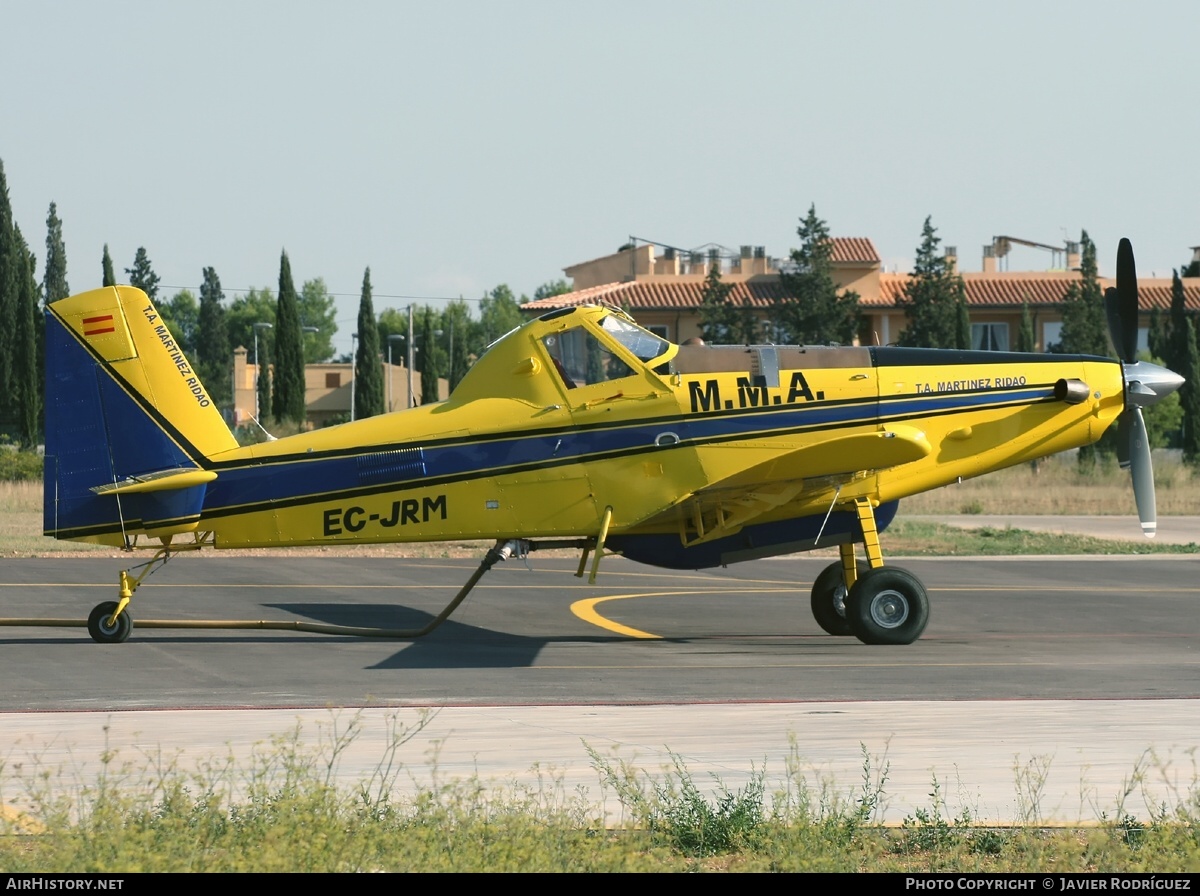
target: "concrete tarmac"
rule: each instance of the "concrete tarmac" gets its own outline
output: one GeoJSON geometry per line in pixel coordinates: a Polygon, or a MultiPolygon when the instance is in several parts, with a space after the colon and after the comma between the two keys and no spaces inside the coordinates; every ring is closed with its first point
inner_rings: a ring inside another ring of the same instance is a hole
{"type": "MultiPolygon", "coordinates": [[[[279,772],[278,758],[292,750],[343,787],[385,788],[398,800],[433,786],[485,787],[501,796],[531,789],[554,801],[581,800],[612,824],[622,820],[622,804],[603,782],[605,768],[631,767],[660,780],[679,762],[706,794],[738,789],[761,773],[768,794],[805,791],[814,804],[849,806],[865,794],[879,794],[878,820],[896,824],[920,810],[988,822],[1086,823],[1194,806],[1200,781],[1195,752],[1200,745],[1200,639],[1192,622],[1196,557],[945,559],[904,562],[935,586],[935,617],[927,638],[891,652],[821,635],[797,612],[796,599],[827,560],[791,558],[651,584],[646,570],[612,563],[600,586],[589,588],[552,562],[498,573],[464,611],[463,624],[407,652],[386,644],[304,636],[138,633],[124,645],[94,645],[80,631],[9,629],[0,658],[12,709],[0,713],[0,802],[27,811],[38,787],[77,794],[116,769],[129,787],[170,771],[192,776],[194,790],[228,767],[227,782],[279,772]],[[655,642],[596,636],[565,608],[577,596],[629,591],[616,606],[627,624],[684,636],[655,642]],[[337,696],[384,686],[419,700],[385,707],[337,696]],[[545,699],[554,681],[575,698],[545,699]],[[461,694],[444,704],[418,694],[461,694]]],[[[139,600],[163,613],[369,614],[423,606],[417,598],[463,569],[453,561],[232,561],[219,555],[174,564],[139,600]]],[[[3,600],[22,615],[78,613],[111,589],[113,561],[6,561],[3,600]]],[[[1195,518],[1162,519],[1170,538],[1186,538],[1195,518]]],[[[963,521],[1003,526],[996,518],[972,517],[963,521]]]]}

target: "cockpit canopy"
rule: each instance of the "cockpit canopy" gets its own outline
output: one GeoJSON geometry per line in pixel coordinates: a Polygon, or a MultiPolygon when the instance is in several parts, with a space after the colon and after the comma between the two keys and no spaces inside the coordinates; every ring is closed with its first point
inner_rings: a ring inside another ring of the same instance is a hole
{"type": "MultiPolygon", "coordinates": [[[[626,377],[635,373],[628,363],[581,321],[578,325],[542,337],[542,343],[568,388],[573,388],[626,377]]],[[[667,341],[641,328],[619,313],[610,313],[599,320],[600,329],[619,345],[646,365],[666,353],[670,345],[667,341]]]]}

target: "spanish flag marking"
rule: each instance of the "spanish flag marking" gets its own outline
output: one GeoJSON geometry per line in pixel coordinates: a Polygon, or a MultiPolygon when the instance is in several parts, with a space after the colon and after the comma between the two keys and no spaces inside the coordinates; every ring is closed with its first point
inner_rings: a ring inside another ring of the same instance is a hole
{"type": "Polygon", "coordinates": [[[113,315],[106,315],[84,318],[82,321],[85,336],[92,336],[115,332],[115,327],[113,323],[113,315]]]}

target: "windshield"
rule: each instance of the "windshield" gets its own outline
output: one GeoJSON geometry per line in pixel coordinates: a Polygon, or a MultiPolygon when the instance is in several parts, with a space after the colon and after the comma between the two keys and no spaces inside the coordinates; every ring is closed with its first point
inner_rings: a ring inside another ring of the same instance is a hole
{"type": "Polygon", "coordinates": [[[641,360],[648,362],[658,357],[668,350],[669,345],[667,341],[615,314],[611,314],[602,321],[602,328],[612,336],[624,347],[641,360]]]}

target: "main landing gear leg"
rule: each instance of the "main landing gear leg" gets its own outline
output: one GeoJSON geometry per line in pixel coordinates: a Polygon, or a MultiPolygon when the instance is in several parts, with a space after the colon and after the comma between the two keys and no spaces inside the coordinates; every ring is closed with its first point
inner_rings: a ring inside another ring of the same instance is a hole
{"type": "Polygon", "coordinates": [[[854,503],[862,533],[867,562],[855,561],[853,544],[840,545],[840,562],[831,565],[817,577],[812,590],[812,608],[815,619],[824,630],[833,635],[853,634],[866,644],[909,644],[918,639],[927,625],[929,610],[928,594],[920,580],[908,571],[894,567],[884,567],[873,507],[868,499],[860,498],[854,503]]]}

